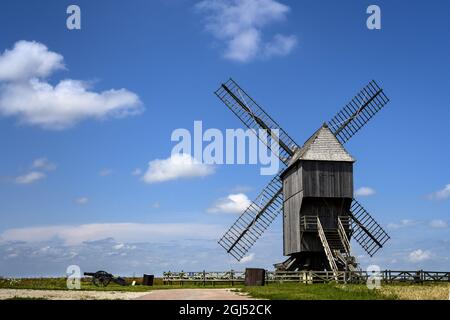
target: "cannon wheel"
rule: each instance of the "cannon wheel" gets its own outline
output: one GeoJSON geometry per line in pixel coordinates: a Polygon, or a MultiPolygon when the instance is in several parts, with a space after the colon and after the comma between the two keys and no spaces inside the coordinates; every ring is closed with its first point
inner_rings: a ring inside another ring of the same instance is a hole
{"type": "Polygon", "coordinates": [[[105,271],[99,271],[95,273],[92,281],[95,286],[100,287],[104,287],[108,286],[111,281],[111,278],[109,274],[105,271]]]}

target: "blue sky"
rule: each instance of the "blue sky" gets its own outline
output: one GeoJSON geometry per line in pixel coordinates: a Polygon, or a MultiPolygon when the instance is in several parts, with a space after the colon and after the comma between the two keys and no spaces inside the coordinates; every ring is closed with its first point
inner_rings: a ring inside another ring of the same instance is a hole
{"type": "Polygon", "coordinates": [[[240,122],[212,93],[219,85],[231,76],[300,144],[345,104],[371,79],[377,79],[392,102],[345,146],[355,158],[355,188],[371,188],[373,194],[357,197],[393,238],[376,258],[369,259],[354,245],[363,265],[378,263],[383,268],[407,268],[448,269],[450,254],[449,215],[450,206],[449,141],[448,120],[450,116],[448,88],[450,82],[449,3],[442,1],[376,1],[382,11],[382,30],[368,30],[366,9],[371,1],[284,1],[266,0],[245,10],[236,10],[236,2],[220,2],[221,6],[211,7],[211,1],[75,1],[81,7],[82,29],[69,31],[66,26],[68,0],[40,3],[4,0],[0,14],[0,151],[0,275],[62,275],[69,264],[79,264],[84,270],[101,268],[120,273],[159,273],[164,270],[239,269],[252,265],[268,267],[281,260],[281,218],[276,222],[255,247],[245,263],[237,264],[218,247],[216,240],[238,216],[236,208],[247,198],[253,199],[270,178],[259,175],[259,165],[224,165],[163,182],[143,181],[150,161],[169,159],[173,143],[170,139],[173,130],[179,128],[193,129],[194,120],[202,120],[204,128],[241,128],[240,122]],[[46,70],[38,69],[43,60],[52,62],[46,70]],[[36,50],[36,65],[30,62],[32,50],[36,50]],[[225,29],[230,20],[237,30],[225,29]],[[235,203],[227,196],[240,194],[235,203]],[[5,49],[15,55],[8,61],[5,49]],[[67,87],[55,89],[62,82],[67,87]]]}

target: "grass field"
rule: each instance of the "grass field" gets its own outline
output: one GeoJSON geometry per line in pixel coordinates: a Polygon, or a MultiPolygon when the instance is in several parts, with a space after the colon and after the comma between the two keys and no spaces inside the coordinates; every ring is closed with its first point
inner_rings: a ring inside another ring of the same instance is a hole
{"type": "MultiPolygon", "coordinates": [[[[268,284],[263,287],[245,287],[241,285],[234,285],[235,290],[248,293],[252,297],[265,299],[278,300],[384,300],[430,300],[448,300],[450,292],[450,284],[444,283],[433,283],[420,285],[414,284],[383,284],[381,288],[377,290],[369,290],[364,284],[314,284],[284,283],[268,284]]],[[[141,292],[155,290],[189,288],[230,288],[230,285],[218,285],[186,284],[182,285],[176,284],[168,285],[164,285],[161,279],[156,278],[154,282],[154,286],[150,287],[141,285],[141,278],[126,278],[128,284],[135,280],[137,285],[133,286],[122,286],[112,283],[106,288],[94,286],[89,279],[82,279],[81,290],[92,291],[108,291],[141,292]]],[[[0,279],[0,289],[23,289],[46,290],[67,290],[65,278],[34,278],[32,279],[0,279]]]]}
{"type": "Polygon", "coordinates": [[[317,284],[311,285],[292,283],[286,283],[282,284],[272,284],[262,287],[246,287],[238,289],[248,293],[252,296],[258,298],[274,300],[449,300],[450,285],[445,283],[416,285],[408,284],[383,284],[381,288],[376,290],[369,290],[364,284],[317,284]]]}
{"type": "Polygon", "coordinates": [[[370,290],[364,285],[359,285],[353,284],[349,285],[327,284],[313,284],[313,285],[293,283],[284,283],[280,284],[272,284],[262,287],[245,287],[241,290],[247,292],[252,296],[258,298],[274,300],[374,300],[397,299],[398,296],[388,293],[383,293],[377,290],[370,290]]]}
{"type": "MultiPolygon", "coordinates": [[[[98,287],[92,284],[91,280],[88,278],[83,278],[81,282],[81,290],[104,291],[122,291],[141,292],[153,290],[166,289],[198,288],[230,288],[230,284],[218,284],[214,285],[208,284],[204,287],[202,283],[196,284],[184,284],[182,285],[178,284],[164,285],[160,278],[154,278],[154,285],[150,287],[141,285],[142,281],[142,278],[125,278],[129,284],[136,280],[136,286],[121,286],[112,282],[106,287],[98,287]]],[[[0,289],[24,289],[47,290],[67,290],[66,278],[24,278],[22,279],[0,279],[0,289]]],[[[236,287],[243,287],[241,286],[233,286],[236,287]]]]}

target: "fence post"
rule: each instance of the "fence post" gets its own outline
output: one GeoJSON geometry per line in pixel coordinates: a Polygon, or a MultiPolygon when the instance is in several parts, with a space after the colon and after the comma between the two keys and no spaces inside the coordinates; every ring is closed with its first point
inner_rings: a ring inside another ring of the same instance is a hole
{"type": "Polygon", "coordinates": [[[206,273],[204,269],[203,271],[203,286],[207,285],[206,284],[206,273]]]}
{"type": "Polygon", "coordinates": [[[231,286],[234,286],[234,280],[233,282],[234,278],[234,272],[232,268],[231,270],[231,286]]]}

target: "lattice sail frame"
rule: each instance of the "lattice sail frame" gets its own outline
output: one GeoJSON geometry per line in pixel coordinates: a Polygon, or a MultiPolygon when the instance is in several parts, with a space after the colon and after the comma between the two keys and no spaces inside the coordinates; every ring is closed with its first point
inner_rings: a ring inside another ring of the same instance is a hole
{"type": "Polygon", "coordinates": [[[220,245],[235,258],[240,261],[282,210],[283,205],[282,182],[278,174],[270,182],[250,205],[234,223],[219,241],[220,245]]]}
{"type": "Polygon", "coordinates": [[[333,119],[328,122],[328,126],[333,133],[342,144],[346,142],[354,135],[379,111],[389,102],[389,98],[385,94],[382,88],[381,89],[373,79],[369,84],[360,91],[342,110],[337,113],[333,119]]]}
{"type": "Polygon", "coordinates": [[[353,199],[350,210],[351,214],[350,215],[352,219],[352,237],[369,255],[371,257],[390,239],[389,235],[385,231],[366,210],[362,206],[356,199],[353,199]]]}
{"type": "Polygon", "coordinates": [[[258,138],[271,150],[272,140],[274,138],[280,147],[278,154],[272,149],[282,162],[287,165],[291,157],[299,146],[263,109],[263,108],[256,103],[231,77],[226,83],[222,84],[220,88],[215,91],[216,96],[243,122],[245,126],[254,131],[255,135],[261,128],[267,131],[268,135],[267,139],[263,139],[257,134],[258,138]]]}

